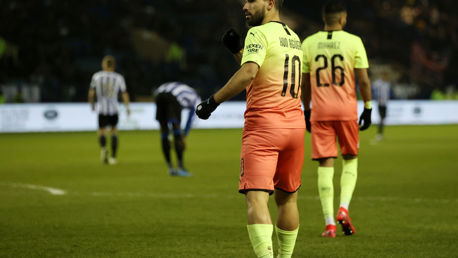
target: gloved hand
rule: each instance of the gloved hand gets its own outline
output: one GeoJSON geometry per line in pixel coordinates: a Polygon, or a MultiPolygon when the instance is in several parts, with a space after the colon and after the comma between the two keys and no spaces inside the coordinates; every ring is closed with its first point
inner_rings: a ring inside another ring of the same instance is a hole
{"type": "Polygon", "coordinates": [[[241,41],[241,36],[232,28],[231,28],[225,32],[222,38],[222,42],[226,48],[228,48],[232,54],[237,54],[243,47],[241,41]]]}
{"type": "Polygon", "coordinates": [[[219,103],[216,103],[213,96],[212,96],[207,99],[199,104],[196,109],[196,115],[200,118],[205,120],[209,118],[211,114],[219,105],[219,103]]]}
{"type": "Polygon", "coordinates": [[[371,124],[371,115],[372,109],[364,108],[364,110],[360,116],[359,123],[360,127],[359,128],[361,131],[366,130],[371,124]],[[362,123],[362,127],[361,125],[362,123]]]}
{"type": "Polygon", "coordinates": [[[304,113],[305,118],[306,128],[309,133],[311,133],[311,121],[310,123],[311,110],[309,109],[310,110],[305,110],[304,113]]]}

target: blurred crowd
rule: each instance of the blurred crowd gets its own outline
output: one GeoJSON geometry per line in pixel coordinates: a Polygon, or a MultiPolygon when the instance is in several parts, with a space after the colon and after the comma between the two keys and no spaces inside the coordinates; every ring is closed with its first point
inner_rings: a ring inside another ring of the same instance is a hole
{"type": "MultiPolygon", "coordinates": [[[[140,0],[130,1],[88,0],[72,1],[68,0],[0,1],[0,89],[8,102],[71,102],[86,101],[91,75],[100,69],[100,61],[105,54],[116,56],[118,66],[116,70],[125,76],[129,93],[135,101],[146,101],[150,99],[152,89],[167,81],[182,81],[197,89],[201,96],[205,97],[220,87],[238,67],[231,55],[219,42],[222,33],[229,27],[234,27],[243,34],[247,31],[239,0],[210,1],[206,0],[140,0]]],[[[457,56],[458,42],[458,16],[455,10],[458,5],[454,0],[415,0],[399,1],[389,0],[348,0],[347,4],[349,15],[346,31],[360,35],[365,44],[371,65],[371,76],[375,80],[382,71],[388,71],[393,85],[393,97],[407,99],[428,99],[436,92],[455,92],[458,82],[454,73],[458,70],[457,56]]],[[[286,21],[303,39],[321,28],[320,8],[324,1],[286,0],[283,15],[286,21]]]]}

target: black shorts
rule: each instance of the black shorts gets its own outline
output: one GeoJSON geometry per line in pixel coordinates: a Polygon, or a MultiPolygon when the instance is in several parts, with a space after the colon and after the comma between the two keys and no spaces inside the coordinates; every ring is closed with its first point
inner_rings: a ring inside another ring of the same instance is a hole
{"type": "Polygon", "coordinates": [[[108,126],[115,127],[117,126],[118,120],[118,114],[112,115],[107,115],[99,114],[98,118],[99,128],[104,128],[108,126]]]}
{"type": "Polygon", "coordinates": [[[157,108],[156,111],[156,118],[161,124],[164,123],[172,122],[180,124],[181,122],[181,115],[182,107],[178,102],[175,96],[170,93],[161,93],[156,96],[156,104],[157,108]]]}
{"type": "Polygon", "coordinates": [[[386,116],[386,111],[387,109],[386,105],[379,105],[378,108],[379,114],[381,119],[384,119],[386,116]]]}

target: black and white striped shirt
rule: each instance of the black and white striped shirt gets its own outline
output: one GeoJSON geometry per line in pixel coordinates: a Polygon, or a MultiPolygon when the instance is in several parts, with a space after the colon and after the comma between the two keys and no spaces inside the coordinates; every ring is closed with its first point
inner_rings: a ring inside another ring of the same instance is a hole
{"type": "Polygon", "coordinates": [[[201,100],[195,90],[189,86],[183,83],[177,82],[168,82],[170,83],[165,83],[161,85],[154,91],[154,95],[156,96],[161,93],[169,93],[173,95],[177,100],[181,107],[184,108],[189,109],[189,113],[185,128],[184,129],[184,133],[185,137],[189,133],[195,112],[195,107],[199,104],[201,100]]]}
{"type": "Polygon", "coordinates": [[[200,98],[194,89],[187,85],[183,83],[177,82],[168,82],[170,83],[165,83],[161,85],[153,92],[156,97],[159,93],[170,93],[175,96],[177,100],[182,107],[183,108],[187,108],[194,109],[200,101],[200,98]]]}
{"type": "Polygon", "coordinates": [[[372,86],[374,90],[374,91],[378,104],[385,107],[390,97],[390,83],[381,79],[379,79],[375,81],[372,86]]]}
{"type": "Polygon", "coordinates": [[[126,92],[126,86],[125,81],[123,76],[115,72],[105,71],[99,71],[92,76],[91,85],[90,84],[91,89],[95,89],[97,97],[97,110],[98,114],[105,115],[114,115],[118,114],[118,96],[119,92],[126,92]]]}

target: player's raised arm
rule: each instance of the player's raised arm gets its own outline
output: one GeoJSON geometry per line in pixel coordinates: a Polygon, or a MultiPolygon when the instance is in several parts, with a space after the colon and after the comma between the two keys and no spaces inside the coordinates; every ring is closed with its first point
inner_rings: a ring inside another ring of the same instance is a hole
{"type": "Polygon", "coordinates": [[[232,28],[231,28],[225,32],[222,38],[222,42],[227,49],[232,53],[237,63],[240,64],[243,56],[243,45],[241,41],[241,36],[232,28]]]}
{"type": "Polygon", "coordinates": [[[223,88],[221,88],[218,92],[214,94],[214,98],[217,103],[221,103],[235,96],[244,90],[253,80],[255,78],[259,68],[258,64],[252,62],[248,62],[243,64],[241,68],[233,75],[223,88]]]}
{"type": "Polygon", "coordinates": [[[363,68],[359,68],[355,69],[358,79],[360,90],[360,92],[364,102],[364,110],[359,119],[360,130],[366,130],[371,124],[371,113],[372,109],[371,102],[371,84],[367,71],[367,69],[363,68]]]}
{"type": "Polygon", "coordinates": [[[248,62],[243,64],[241,68],[237,71],[223,87],[212,96],[198,105],[196,111],[197,116],[202,119],[208,119],[213,111],[217,108],[219,104],[235,96],[244,90],[247,86],[251,84],[257,73],[259,69],[259,64],[252,62],[248,62]]]}
{"type": "Polygon", "coordinates": [[[237,63],[240,64],[243,57],[243,47],[240,51],[234,54],[233,55],[237,63]]]}

